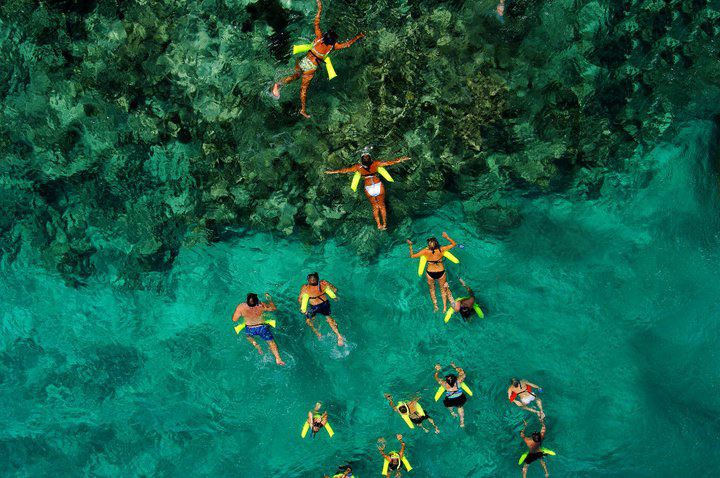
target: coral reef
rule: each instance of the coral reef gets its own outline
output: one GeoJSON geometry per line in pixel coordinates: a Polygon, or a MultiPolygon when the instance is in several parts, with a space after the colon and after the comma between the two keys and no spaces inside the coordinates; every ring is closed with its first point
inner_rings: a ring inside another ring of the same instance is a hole
{"type": "Polygon", "coordinates": [[[720,108],[717,4],[699,0],[601,2],[517,0],[509,1],[503,23],[495,17],[493,3],[414,1],[380,5],[369,0],[328,2],[322,21],[348,38],[362,30],[369,35],[352,48],[335,55],[339,78],[329,83],[321,73],[310,88],[311,121],[298,118],[297,85],[288,86],[277,104],[264,93],[272,82],[292,69],[291,44],[310,37],[313,2],[226,0],[183,2],[176,0],[108,2],[6,0],[0,7],[0,96],[3,106],[0,112],[0,249],[10,259],[25,247],[37,251],[45,265],[77,284],[109,263],[123,283],[139,287],[144,273],[168,270],[181,246],[221,240],[229,232],[243,228],[266,230],[315,242],[334,236],[349,243],[366,258],[410,228],[410,220],[456,198],[475,227],[499,234],[523,220],[512,199],[519,194],[562,193],[597,196],[606,170],[622,168],[674,124],[689,118],[714,118],[720,108]],[[398,180],[388,191],[393,237],[374,232],[365,199],[350,191],[344,179],[322,175],[323,171],[357,161],[357,149],[369,143],[384,158],[403,152],[414,159],[394,173],[398,180]]]}

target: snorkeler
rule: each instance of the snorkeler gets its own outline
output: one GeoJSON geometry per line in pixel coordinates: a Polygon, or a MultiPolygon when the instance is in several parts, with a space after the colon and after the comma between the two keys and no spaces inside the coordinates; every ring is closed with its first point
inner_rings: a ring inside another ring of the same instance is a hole
{"type": "Polygon", "coordinates": [[[544,414],[542,406],[542,401],[537,396],[537,394],[543,392],[542,388],[523,379],[519,380],[512,378],[507,392],[509,401],[526,410],[536,414],[540,419],[544,418],[544,414]],[[537,409],[529,406],[534,400],[537,404],[537,409]]]}
{"type": "Polygon", "coordinates": [[[436,394],[435,399],[437,401],[444,391],[445,397],[442,404],[448,409],[453,417],[459,416],[460,422],[460,427],[464,428],[464,409],[463,407],[467,400],[466,391],[470,396],[472,393],[464,382],[466,377],[464,370],[458,367],[451,361],[451,365],[458,374],[447,374],[443,380],[438,376],[442,368],[440,364],[436,364],[434,378],[440,386],[436,394]],[[454,412],[457,407],[457,414],[454,412]]]}
{"type": "Polygon", "coordinates": [[[418,398],[407,402],[399,402],[395,405],[390,394],[386,393],[384,395],[392,409],[398,412],[409,427],[413,429],[415,425],[419,425],[427,434],[430,431],[422,424],[426,419],[434,428],[436,434],[440,434],[440,431],[433,420],[423,409],[420,405],[418,398]]]}
{"type": "Polygon", "coordinates": [[[526,478],[527,474],[528,465],[535,461],[539,460],[544,470],[546,478],[549,476],[548,470],[543,457],[549,455],[554,456],[555,452],[541,446],[544,439],[546,431],[546,426],[543,418],[540,418],[540,422],[542,426],[540,432],[533,432],[530,439],[525,436],[525,430],[527,427],[527,422],[523,419],[524,425],[520,435],[529,449],[522,455],[518,463],[523,466],[522,471],[523,478],[526,478]]]}
{"type": "Polygon", "coordinates": [[[349,465],[341,465],[340,467],[339,465],[337,472],[331,477],[327,475],[324,476],[324,478],[352,478],[354,477],[351,466],[349,465]]]}
{"type": "Polygon", "coordinates": [[[358,40],[365,36],[362,32],[349,41],[342,43],[337,43],[338,35],[331,29],[323,33],[320,27],[320,20],[322,9],[321,0],[317,0],[318,11],[314,21],[315,39],[312,45],[308,45],[309,50],[306,56],[296,62],[295,68],[295,72],[291,75],[274,84],[272,88],[272,95],[276,98],[280,98],[280,88],[285,85],[294,81],[302,77],[302,81],[300,93],[301,103],[301,107],[300,114],[307,118],[310,118],[306,111],[307,89],[316,72],[319,62],[325,62],[327,57],[332,51],[344,49],[349,47],[358,40]]]}
{"type": "Polygon", "coordinates": [[[303,426],[300,437],[305,438],[309,430],[311,430],[313,438],[320,429],[325,428],[330,438],[334,437],[334,432],[328,421],[328,415],[327,411],[321,414],[319,413],[321,406],[321,402],[317,402],[314,409],[308,412],[308,417],[303,426]]]}
{"type": "Polygon", "coordinates": [[[413,469],[405,456],[405,450],[406,446],[403,440],[403,436],[397,433],[396,437],[401,445],[400,452],[392,451],[387,454],[384,452],[386,444],[384,438],[378,439],[378,449],[383,457],[384,461],[382,472],[382,475],[390,476],[390,472],[394,472],[394,477],[400,477],[403,464],[408,472],[413,469]]]}
{"type": "Polygon", "coordinates": [[[306,316],[306,322],[319,339],[323,337],[314,326],[314,319],[317,314],[321,314],[325,316],[330,327],[337,336],[338,340],[338,346],[344,346],[344,340],[340,333],[336,322],[331,316],[330,304],[328,296],[337,300],[336,294],[337,288],[325,280],[320,281],[317,271],[307,275],[307,283],[302,286],[298,298],[301,311],[306,316]]]}
{"type": "Polygon", "coordinates": [[[448,292],[451,302],[451,306],[447,311],[445,318],[445,322],[448,322],[454,312],[458,312],[464,320],[468,320],[475,315],[481,318],[484,318],[484,314],[477,303],[476,304],[474,293],[472,289],[468,287],[462,278],[458,279],[462,285],[467,291],[468,295],[464,297],[459,297],[453,301],[452,294],[449,293],[449,286],[446,282],[445,286],[448,290],[448,292]]]}
{"type": "Polygon", "coordinates": [[[447,281],[445,268],[443,264],[443,257],[446,257],[455,263],[460,262],[448,251],[456,246],[456,242],[448,236],[446,232],[442,232],[442,237],[448,240],[451,244],[441,247],[437,239],[433,236],[427,240],[428,247],[416,253],[413,252],[413,243],[409,238],[406,242],[409,244],[411,258],[420,258],[420,265],[417,272],[420,276],[427,262],[427,269],[426,273],[431,297],[434,307],[434,311],[438,311],[435,289],[436,279],[439,283],[443,305],[443,313],[447,308],[447,302],[449,298],[452,302],[452,297],[449,289],[446,285],[447,281]]]}
{"type": "Polygon", "coordinates": [[[241,317],[245,319],[244,326],[242,324],[235,328],[238,334],[244,327],[247,340],[255,347],[260,354],[263,354],[262,347],[252,338],[256,336],[261,338],[267,342],[271,352],[274,356],[277,364],[282,366],[286,364],[280,357],[278,349],[269,326],[274,326],[274,321],[266,320],[263,316],[265,312],[269,312],[277,310],[269,294],[265,292],[265,296],[268,302],[264,303],[259,300],[257,295],[253,293],[247,294],[246,302],[238,305],[233,315],[232,322],[237,322],[241,317]]]}
{"type": "Polygon", "coordinates": [[[373,209],[373,215],[379,230],[387,230],[387,213],[385,203],[385,189],[383,183],[378,176],[378,173],[391,183],[393,179],[385,169],[385,167],[401,163],[410,159],[408,156],[399,157],[395,159],[387,161],[381,161],[373,160],[367,147],[362,151],[360,163],[347,168],[325,172],[326,174],[355,173],[351,187],[355,191],[360,178],[363,177],[365,194],[369,201],[373,209]]]}

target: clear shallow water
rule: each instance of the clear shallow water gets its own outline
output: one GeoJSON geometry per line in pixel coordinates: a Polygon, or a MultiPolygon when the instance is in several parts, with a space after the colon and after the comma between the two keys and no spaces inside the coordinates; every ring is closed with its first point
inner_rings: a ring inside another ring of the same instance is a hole
{"type": "Polygon", "coordinates": [[[184,248],[172,270],[150,291],[124,291],[120,283],[108,288],[114,269],[97,259],[98,278],[78,290],[33,266],[29,249],[13,262],[3,259],[0,289],[3,322],[0,362],[0,469],[3,475],[32,476],[122,475],[187,476],[320,476],[342,462],[352,462],[359,476],[379,475],[381,467],[375,439],[405,433],[414,476],[511,476],[520,473],[516,464],[523,447],[517,435],[524,414],[506,401],[507,378],[520,375],[542,385],[549,428],[546,445],[559,453],[547,462],[553,476],[709,476],[707,466],[718,454],[718,272],[718,206],[715,170],[708,147],[712,126],[699,122],[681,129],[672,144],[663,144],[645,157],[630,159],[628,174],[608,174],[598,200],[577,203],[560,197],[521,198],[523,223],[503,237],[480,236],[463,225],[463,203],[456,203],[411,225],[415,242],[446,230],[463,244],[460,266],[449,266],[452,282],[461,274],[476,290],[488,318],[469,325],[453,320],[448,326],[432,310],[425,283],[417,277],[402,240],[371,264],[361,262],[352,251],[339,244],[308,245],[254,233],[219,245],[184,248]],[[288,366],[280,369],[233,333],[230,314],[248,290],[273,293],[279,308],[276,338],[288,366]],[[335,348],[327,324],[319,323],[326,338],[318,343],[296,311],[296,293],[306,274],[315,269],[339,287],[341,300],[332,309],[350,346],[335,348]],[[475,397],[467,404],[467,428],[460,431],[441,405],[431,403],[433,364],[453,360],[467,369],[475,397]],[[385,403],[382,392],[401,398],[417,392],[443,432],[438,436],[409,430],[385,403]],[[298,437],[305,413],[319,399],[328,407],[336,436],[302,440],[298,437]]]}

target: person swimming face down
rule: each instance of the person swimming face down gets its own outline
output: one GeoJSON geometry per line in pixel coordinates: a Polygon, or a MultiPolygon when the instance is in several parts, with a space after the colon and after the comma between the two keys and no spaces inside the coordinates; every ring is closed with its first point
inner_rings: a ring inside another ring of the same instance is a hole
{"type": "Polygon", "coordinates": [[[388,466],[390,470],[398,470],[400,465],[400,459],[398,455],[396,454],[391,454],[389,462],[389,466],[388,466]]]}
{"type": "Polygon", "coordinates": [[[533,432],[531,436],[533,441],[536,443],[540,444],[542,440],[542,436],[540,432],[533,432]]]}
{"type": "Polygon", "coordinates": [[[438,240],[434,237],[431,237],[427,239],[427,244],[429,249],[432,251],[440,249],[440,245],[438,240]]]}
{"type": "Polygon", "coordinates": [[[510,382],[511,386],[516,387],[516,388],[521,386],[520,380],[519,382],[516,378],[511,378],[510,382]]]}
{"type": "Polygon", "coordinates": [[[402,405],[398,407],[398,411],[403,414],[405,414],[409,412],[408,406],[402,405]]]}
{"type": "Polygon", "coordinates": [[[256,307],[259,303],[259,299],[257,295],[257,294],[252,293],[248,293],[246,299],[246,304],[251,307],[256,307]]]}
{"type": "Polygon", "coordinates": [[[473,312],[473,309],[469,307],[463,306],[461,305],[460,309],[459,310],[460,315],[465,319],[466,319],[470,318],[473,312]]]}
{"type": "Polygon", "coordinates": [[[453,374],[447,374],[445,378],[446,383],[450,386],[453,387],[456,385],[457,381],[457,375],[453,374]]]}

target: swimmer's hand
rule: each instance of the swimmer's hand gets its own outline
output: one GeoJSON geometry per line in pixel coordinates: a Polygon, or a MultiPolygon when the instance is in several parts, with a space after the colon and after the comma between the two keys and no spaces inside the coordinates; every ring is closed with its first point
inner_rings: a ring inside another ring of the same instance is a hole
{"type": "Polygon", "coordinates": [[[397,434],[396,437],[398,440],[402,442],[403,436],[402,434],[397,434]]]}
{"type": "Polygon", "coordinates": [[[442,237],[449,240],[450,239],[447,233],[445,232],[443,232],[442,235],[442,237]]]}
{"type": "Polygon", "coordinates": [[[408,240],[407,238],[406,243],[411,246],[413,245],[413,242],[409,239],[408,240]]]}
{"type": "Polygon", "coordinates": [[[442,367],[441,366],[440,364],[436,364],[435,366],[435,370],[438,371],[440,371],[442,367]]]}

